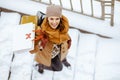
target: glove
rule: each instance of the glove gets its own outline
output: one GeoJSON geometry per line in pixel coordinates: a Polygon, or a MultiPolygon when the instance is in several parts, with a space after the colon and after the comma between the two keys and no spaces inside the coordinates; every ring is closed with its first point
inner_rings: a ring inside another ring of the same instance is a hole
{"type": "Polygon", "coordinates": [[[44,36],[41,38],[41,46],[44,48],[45,47],[47,42],[48,42],[48,37],[45,33],[41,34],[44,36]]]}
{"type": "Polygon", "coordinates": [[[46,33],[44,32],[41,31],[43,30],[37,30],[39,31],[35,31],[40,35],[36,35],[36,38],[34,39],[37,43],[38,41],[38,46],[41,51],[44,47],[45,47],[47,42],[48,42],[48,37],[46,33]]]}
{"type": "Polygon", "coordinates": [[[68,45],[68,50],[71,46],[71,43],[72,41],[70,37],[70,40],[67,41],[68,45]]]}

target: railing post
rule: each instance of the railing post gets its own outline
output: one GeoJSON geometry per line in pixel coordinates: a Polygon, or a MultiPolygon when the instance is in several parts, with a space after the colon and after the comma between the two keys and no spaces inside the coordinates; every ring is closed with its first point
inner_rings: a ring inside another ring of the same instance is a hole
{"type": "Polygon", "coordinates": [[[91,0],[91,16],[93,17],[94,16],[93,9],[93,0],[91,0]]]}
{"type": "Polygon", "coordinates": [[[83,9],[82,0],[80,0],[81,10],[82,15],[83,13],[83,9]]]}
{"type": "Polygon", "coordinates": [[[102,13],[101,17],[103,21],[105,18],[105,10],[104,1],[101,1],[101,7],[102,11],[101,9],[102,12],[101,15],[102,13]]]}
{"type": "Polygon", "coordinates": [[[52,4],[52,2],[53,1],[49,0],[49,3],[52,4]]]}
{"type": "Polygon", "coordinates": [[[71,9],[73,12],[73,8],[72,1],[70,0],[71,9]]]}
{"type": "Polygon", "coordinates": [[[115,0],[112,0],[111,7],[111,26],[115,25],[114,24],[114,6],[115,0]]]}
{"type": "Polygon", "coordinates": [[[62,3],[62,2],[63,1],[59,0],[61,6],[63,6],[62,3]]]}

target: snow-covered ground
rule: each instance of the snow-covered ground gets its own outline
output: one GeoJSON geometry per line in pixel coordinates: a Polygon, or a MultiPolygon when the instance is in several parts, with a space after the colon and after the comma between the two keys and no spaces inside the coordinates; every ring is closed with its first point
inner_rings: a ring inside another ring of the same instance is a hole
{"type": "MultiPolygon", "coordinates": [[[[120,3],[116,2],[117,3],[116,5],[117,9],[115,10],[116,17],[115,18],[115,26],[113,27],[107,26],[110,24],[105,21],[98,20],[88,17],[76,14],[71,12],[65,11],[62,12],[70,19],[70,25],[81,29],[109,36],[114,38],[110,39],[104,38],[98,36],[95,34],[88,34],[82,33],[76,29],[71,29],[70,28],[69,33],[72,39],[72,45],[69,51],[69,53],[67,57],[72,66],[71,70],[65,67],[63,69],[61,72],[55,72],[47,70],[45,70],[44,74],[39,74],[34,67],[34,54],[30,54],[29,51],[13,52],[11,47],[12,43],[12,33],[14,29],[13,28],[19,24],[21,16],[17,13],[8,13],[2,12],[0,18],[0,45],[0,80],[67,80],[65,79],[72,80],[120,80],[120,52],[120,43],[119,32],[120,28],[119,17],[118,13],[120,13],[118,10],[117,10],[120,5],[120,3]]],[[[38,10],[45,11],[46,5],[39,4],[28,0],[13,0],[14,2],[17,1],[16,4],[11,2],[7,2],[11,0],[0,0],[0,7],[2,7],[30,14],[35,15],[37,11],[38,10]],[[33,8],[27,8],[29,7],[27,6],[31,7],[33,8]],[[23,6],[20,5],[22,4],[23,6]]]]}

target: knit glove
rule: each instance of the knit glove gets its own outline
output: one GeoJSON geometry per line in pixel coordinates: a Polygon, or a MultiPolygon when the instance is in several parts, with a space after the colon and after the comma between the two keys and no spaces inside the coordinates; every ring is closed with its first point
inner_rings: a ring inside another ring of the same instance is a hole
{"type": "Polygon", "coordinates": [[[41,42],[40,46],[42,46],[44,48],[45,47],[47,42],[48,42],[48,37],[45,33],[41,34],[44,36],[41,38],[41,42]]]}
{"type": "Polygon", "coordinates": [[[71,43],[72,41],[70,37],[70,40],[67,41],[68,45],[68,50],[71,46],[71,43]]]}
{"type": "Polygon", "coordinates": [[[40,29],[38,32],[37,30],[37,34],[39,31],[39,35],[36,36],[35,41],[38,41],[38,46],[41,51],[44,47],[45,47],[47,42],[48,42],[48,37],[46,33],[41,31],[40,29]]]}

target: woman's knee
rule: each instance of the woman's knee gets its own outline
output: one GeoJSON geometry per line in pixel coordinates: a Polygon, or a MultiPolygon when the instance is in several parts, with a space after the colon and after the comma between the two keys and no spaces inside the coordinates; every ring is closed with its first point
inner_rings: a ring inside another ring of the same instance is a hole
{"type": "Polygon", "coordinates": [[[63,69],[63,65],[59,65],[59,67],[54,67],[52,68],[54,72],[55,71],[61,71],[63,69]]]}

